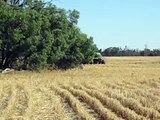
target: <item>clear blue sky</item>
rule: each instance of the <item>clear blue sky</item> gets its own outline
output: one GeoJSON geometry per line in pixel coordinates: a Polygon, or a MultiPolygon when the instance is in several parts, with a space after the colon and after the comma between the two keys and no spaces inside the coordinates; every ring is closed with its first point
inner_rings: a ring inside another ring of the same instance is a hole
{"type": "Polygon", "coordinates": [[[105,49],[105,48],[113,46],[125,48],[123,47],[126,45],[130,48],[137,48],[142,49],[146,46],[144,45],[146,44],[148,48],[152,49],[155,48],[160,48],[160,0],[54,0],[56,1],[52,1],[59,7],[67,9],[65,10],[71,9],[71,10],[75,9],[79,11],[80,13],[80,17],[78,25],[82,32],[83,32],[94,38],[94,42],[98,47],[99,48],[105,49]]]}

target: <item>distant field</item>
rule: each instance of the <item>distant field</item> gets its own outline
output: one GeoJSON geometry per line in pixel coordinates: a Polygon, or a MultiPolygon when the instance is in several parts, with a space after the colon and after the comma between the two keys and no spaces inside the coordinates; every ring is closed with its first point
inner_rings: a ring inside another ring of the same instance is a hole
{"type": "Polygon", "coordinates": [[[107,57],[105,65],[87,65],[83,66],[83,69],[76,69],[65,71],[51,71],[39,73],[25,72],[17,72],[9,74],[0,74],[0,120],[160,120],[160,57],[107,57]]]}

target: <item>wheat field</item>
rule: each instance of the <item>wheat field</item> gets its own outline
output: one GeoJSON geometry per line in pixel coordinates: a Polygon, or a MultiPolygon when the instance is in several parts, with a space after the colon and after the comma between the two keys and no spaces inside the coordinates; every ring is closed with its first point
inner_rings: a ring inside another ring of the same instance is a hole
{"type": "Polygon", "coordinates": [[[109,57],[105,59],[106,61],[106,65],[84,65],[82,69],[75,69],[64,71],[55,71],[57,70],[43,72],[39,73],[33,72],[28,72],[24,71],[7,74],[0,74],[0,120],[160,120],[160,57],[109,57]]]}

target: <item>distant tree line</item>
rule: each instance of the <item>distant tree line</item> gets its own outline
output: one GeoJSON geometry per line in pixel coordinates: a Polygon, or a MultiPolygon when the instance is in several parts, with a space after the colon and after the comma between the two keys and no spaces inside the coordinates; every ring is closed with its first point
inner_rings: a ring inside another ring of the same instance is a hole
{"type": "Polygon", "coordinates": [[[89,37],[85,34],[81,32],[77,25],[79,17],[79,12],[75,10],[70,10],[66,11],[65,9],[58,8],[54,5],[50,3],[45,3],[41,1],[35,0],[36,1],[28,0],[14,0],[6,1],[0,0],[0,67],[1,69],[9,67],[17,69],[38,70],[53,68],[53,69],[60,68],[64,69],[71,68],[75,67],[83,63],[83,64],[90,63],[96,53],[97,49],[93,42],[93,38],[89,37]]]}
{"type": "Polygon", "coordinates": [[[146,48],[143,50],[133,49],[129,49],[126,47],[123,49],[119,47],[108,47],[110,48],[106,48],[106,49],[102,51],[101,49],[100,51],[103,56],[160,56],[160,49],[155,49],[151,50],[147,48],[146,48]]]}

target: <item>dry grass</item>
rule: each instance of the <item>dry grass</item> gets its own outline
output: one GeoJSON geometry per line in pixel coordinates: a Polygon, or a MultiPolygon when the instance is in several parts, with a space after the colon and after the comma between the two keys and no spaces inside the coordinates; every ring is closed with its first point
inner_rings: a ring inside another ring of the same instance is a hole
{"type": "Polygon", "coordinates": [[[85,65],[83,69],[74,69],[66,71],[50,71],[39,73],[28,72],[24,71],[7,74],[0,74],[0,120],[118,120],[122,119],[127,120],[160,120],[160,57],[110,57],[105,59],[107,64],[103,65],[85,65]]]}

